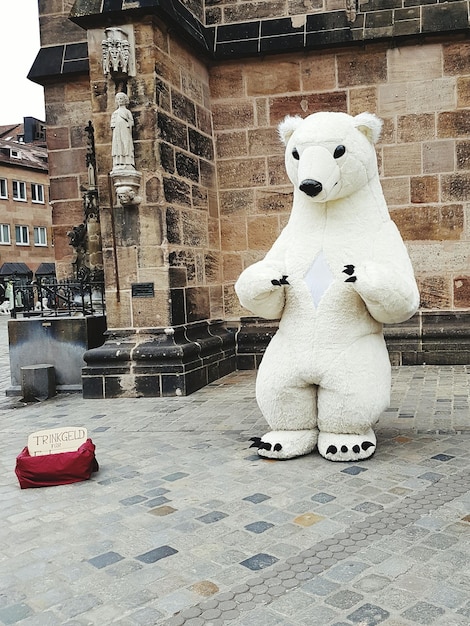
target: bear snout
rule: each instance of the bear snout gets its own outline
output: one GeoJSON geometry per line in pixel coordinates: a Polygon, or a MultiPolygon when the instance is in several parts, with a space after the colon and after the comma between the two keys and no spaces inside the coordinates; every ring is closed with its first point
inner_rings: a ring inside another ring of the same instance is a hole
{"type": "Polygon", "coordinates": [[[311,197],[314,197],[321,193],[323,188],[322,184],[318,181],[313,179],[307,179],[302,181],[299,187],[302,192],[311,197]]]}

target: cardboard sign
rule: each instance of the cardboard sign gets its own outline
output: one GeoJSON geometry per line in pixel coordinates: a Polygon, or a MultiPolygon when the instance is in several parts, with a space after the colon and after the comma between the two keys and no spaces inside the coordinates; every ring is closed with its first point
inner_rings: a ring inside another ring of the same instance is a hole
{"type": "Polygon", "coordinates": [[[87,441],[87,429],[82,427],[64,427],[59,428],[37,431],[28,436],[28,448],[30,456],[38,456],[75,451],[83,444],[87,441]]]}

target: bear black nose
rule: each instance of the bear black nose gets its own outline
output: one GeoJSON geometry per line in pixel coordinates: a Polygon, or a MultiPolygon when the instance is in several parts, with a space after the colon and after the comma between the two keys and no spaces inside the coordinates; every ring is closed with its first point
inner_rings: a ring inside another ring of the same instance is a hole
{"type": "Polygon", "coordinates": [[[300,190],[308,195],[308,196],[313,197],[317,196],[322,190],[322,184],[318,181],[310,179],[305,179],[300,185],[300,190]]]}

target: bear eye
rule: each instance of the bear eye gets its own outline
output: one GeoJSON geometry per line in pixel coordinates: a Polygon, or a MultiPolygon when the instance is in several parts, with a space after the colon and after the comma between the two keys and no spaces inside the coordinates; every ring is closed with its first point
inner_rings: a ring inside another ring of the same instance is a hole
{"type": "Polygon", "coordinates": [[[335,159],[337,159],[344,155],[346,151],[346,149],[344,145],[338,145],[335,149],[333,155],[335,159]]]}
{"type": "Polygon", "coordinates": [[[294,148],[292,152],[292,155],[295,160],[299,160],[300,158],[299,154],[296,148],[294,148]]]}

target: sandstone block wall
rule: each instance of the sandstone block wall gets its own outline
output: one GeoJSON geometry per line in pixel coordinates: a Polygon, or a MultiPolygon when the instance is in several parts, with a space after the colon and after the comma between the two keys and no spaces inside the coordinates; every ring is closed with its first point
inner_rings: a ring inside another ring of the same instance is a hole
{"type": "MultiPolygon", "coordinates": [[[[52,206],[53,235],[57,277],[60,279],[72,277],[72,262],[74,258],[74,250],[69,244],[68,232],[83,221],[83,202],[80,187],[86,180],[85,156],[86,146],[85,128],[91,115],[89,79],[87,75],[78,74],[68,81],[48,82],[44,84],[50,183],[50,199],[52,206]]],[[[66,48],[57,61],[63,66],[69,58],[75,58],[78,48],[82,49],[81,55],[86,54],[86,35],[83,30],[66,18],[73,6],[74,0],[43,0],[40,4],[40,27],[41,47],[54,49],[59,44],[66,44],[66,48]]]]}
{"type": "Polygon", "coordinates": [[[186,45],[174,37],[162,22],[150,17],[133,23],[137,76],[129,78],[125,87],[104,76],[101,64],[101,44],[103,29],[88,30],[88,37],[93,123],[95,127],[102,221],[102,229],[107,290],[107,311],[111,327],[160,327],[222,317],[222,288],[219,268],[220,244],[213,143],[207,68],[197,60],[186,45]],[[138,208],[123,209],[114,197],[114,244],[111,219],[107,175],[112,168],[110,116],[115,107],[114,98],[119,89],[126,89],[130,99],[129,107],[135,120],[134,137],[136,169],[142,173],[141,203],[138,208]],[[154,283],[154,297],[134,297],[131,286],[140,283],[154,283]],[[116,249],[119,284],[116,279],[114,245],[116,249]]]}
{"type": "Polygon", "coordinates": [[[470,307],[470,236],[469,227],[470,173],[470,44],[457,36],[449,41],[394,47],[384,44],[322,52],[318,51],[218,64],[211,69],[211,90],[218,170],[225,313],[228,318],[246,315],[233,292],[233,284],[242,269],[263,256],[288,219],[291,203],[290,184],[284,172],[284,149],[277,138],[276,125],[287,114],[304,116],[322,110],[343,111],[354,115],[363,111],[376,112],[384,121],[383,135],[377,149],[382,183],[391,214],[406,241],[415,269],[422,296],[421,305],[424,309],[457,309],[470,307]]]}

